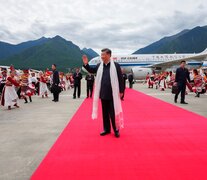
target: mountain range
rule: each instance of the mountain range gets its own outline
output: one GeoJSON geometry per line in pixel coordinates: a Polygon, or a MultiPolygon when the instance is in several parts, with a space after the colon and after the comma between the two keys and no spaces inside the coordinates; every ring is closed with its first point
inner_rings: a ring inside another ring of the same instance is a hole
{"type": "MultiPolygon", "coordinates": [[[[57,35],[56,37],[50,38],[43,37],[39,39],[25,42],[15,45],[4,42],[0,42],[0,65],[6,65],[10,66],[12,64],[17,68],[30,68],[43,70],[46,68],[50,68],[51,64],[55,63],[60,71],[66,72],[69,68],[73,68],[82,66],[82,62],[81,58],[83,54],[87,55],[89,59],[99,56],[94,50],[90,48],[86,48],[80,49],[77,45],[72,42],[65,39],[57,35]]],[[[207,26],[202,27],[198,26],[190,30],[189,29],[181,31],[181,32],[172,36],[165,37],[149,45],[134,52],[133,54],[146,54],[173,53],[197,53],[201,52],[205,50],[207,46],[207,26]]]]}
{"type": "Polygon", "coordinates": [[[3,42],[0,41],[0,59],[6,58],[16,54],[20,53],[25,50],[31,47],[37,46],[42,44],[48,40],[47,38],[43,37],[37,40],[24,42],[16,45],[11,44],[3,42]]]}
{"type": "Polygon", "coordinates": [[[133,54],[152,54],[179,53],[199,53],[203,51],[207,48],[207,26],[203,26],[203,27],[198,26],[190,30],[184,30],[177,34],[172,36],[166,37],[163,38],[149,45],[134,52],[133,54]]]}
{"type": "Polygon", "coordinates": [[[17,68],[26,68],[41,69],[43,70],[48,67],[50,68],[53,63],[57,65],[58,69],[65,72],[70,68],[80,67],[82,64],[82,54],[86,54],[90,60],[91,59],[99,55],[95,51],[90,48],[89,49],[85,48],[82,50],[76,45],[71,42],[66,40],[60,36],[56,36],[52,38],[47,38],[43,37],[37,40],[25,42],[20,44],[14,45],[8,43],[0,42],[0,65],[9,65],[13,64],[17,68]]]}

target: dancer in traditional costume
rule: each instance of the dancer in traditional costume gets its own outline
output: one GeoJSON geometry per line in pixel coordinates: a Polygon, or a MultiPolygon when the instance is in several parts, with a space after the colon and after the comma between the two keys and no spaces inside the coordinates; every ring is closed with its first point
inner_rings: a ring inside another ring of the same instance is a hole
{"type": "Polygon", "coordinates": [[[74,83],[73,74],[70,73],[69,76],[70,87],[71,89],[74,88],[74,83]]]}
{"type": "Polygon", "coordinates": [[[14,106],[17,108],[19,108],[18,103],[17,105],[18,96],[15,89],[15,86],[19,86],[19,84],[15,79],[15,71],[11,71],[10,74],[10,75],[6,80],[6,81],[3,91],[1,99],[1,105],[4,106],[8,107],[8,110],[11,110],[11,107],[14,106]]]}
{"type": "Polygon", "coordinates": [[[35,94],[39,92],[38,91],[39,87],[38,86],[39,84],[34,72],[33,73],[32,71],[31,76],[29,79],[29,84],[33,84],[33,85],[35,88],[35,93],[34,91],[35,94]]]}
{"type": "Polygon", "coordinates": [[[63,74],[61,75],[60,76],[60,85],[62,89],[62,90],[66,91],[66,82],[64,76],[64,74],[63,74]]]}
{"type": "Polygon", "coordinates": [[[166,87],[166,79],[164,74],[162,74],[159,79],[159,87],[161,91],[165,91],[166,87]]]}
{"type": "MultiPolygon", "coordinates": [[[[153,72],[148,79],[148,88],[153,88],[154,85],[156,80],[157,80],[157,76],[155,72],[153,70],[153,72]]],[[[157,90],[157,85],[156,88],[157,90]]]]}
{"type": "Polygon", "coordinates": [[[66,84],[65,87],[66,85],[66,90],[69,90],[70,89],[70,85],[69,76],[70,75],[66,74],[65,78],[66,82],[65,80],[66,84]]]}
{"type": "Polygon", "coordinates": [[[29,97],[30,102],[32,102],[32,100],[31,96],[33,95],[35,88],[34,89],[32,85],[29,86],[29,71],[30,70],[26,69],[22,71],[24,72],[23,73],[21,77],[21,95],[25,101],[25,103],[28,103],[27,96],[29,97]]]}
{"type": "Polygon", "coordinates": [[[204,80],[205,90],[205,94],[207,91],[207,73],[205,71],[203,79],[204,80]]]}
{"type": "Polygon", "coordinates": [[[198,73],[197,69],[195,69],[193,70],[194,76],[194,85],[193,90],[196,94],[195,98],[196,97],[200,97],[201,92],[202,94],[203,83],[202,76],[199,74],[198,73]]]}
{"type": "Polygon", "coordinates": [[[52,81],[52,73],[53,75],[52,71],[49,71],[48,67],[45,71],[45,75],[47,79],[47,82],[46,83],[49,91],[51,91],[52,81]]]}
{"type": "Polygon", "coordinates": [[[170,71],[167,77],[166,81],[167,83],[167,87],[171,89],[175,81],[175,74],[171,71],[170,71]]]}
{"type": "Polygon", "coordinates": [[[39,84],[39,95],[43,96],[42,97],[42,98],[47,97],[48,97],[49,89],[48,91],[47,83],[47,79],[46,75],[41,72],[39,74],[40,79],[39,84]]]}

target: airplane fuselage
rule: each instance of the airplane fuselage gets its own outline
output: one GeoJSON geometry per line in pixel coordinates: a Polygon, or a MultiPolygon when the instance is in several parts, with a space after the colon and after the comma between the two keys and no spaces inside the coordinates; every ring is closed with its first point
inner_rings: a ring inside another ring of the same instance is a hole
{"type": "MultiPolygon", "coordinates": [[[[163,62],[172,61],[172,60],[181,59],[194,56],[196,54],[140,54],[138,55],[120,56],[112,56],[112,58],[111,59],[120,64],[121,68],[123,68],[126,73],[127,73],[131,72],[132,68],[137,67],[147,67],[147,66],[163,62]]],[[[97,57],[90,60],[89,63],[90,66],[95,66],[102,61],[100,57],[97,57]]]]}

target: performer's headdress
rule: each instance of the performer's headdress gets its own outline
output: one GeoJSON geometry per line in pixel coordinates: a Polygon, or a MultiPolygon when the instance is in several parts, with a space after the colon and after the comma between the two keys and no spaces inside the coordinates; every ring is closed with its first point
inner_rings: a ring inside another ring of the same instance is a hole
{"type": "Polygon", "coordinates": [[[2,68],[2,73],[7,73],[7,69],[6,68],[2,68]]]}
{"type": "Polygon", "coordinates": [[[29,69],[23,69],[24,74],[25,73],[29,73],[29,69]]]}

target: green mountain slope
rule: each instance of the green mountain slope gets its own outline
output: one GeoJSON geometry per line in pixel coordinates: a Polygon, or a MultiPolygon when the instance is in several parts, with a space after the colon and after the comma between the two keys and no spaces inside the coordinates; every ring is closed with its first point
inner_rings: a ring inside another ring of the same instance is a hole
{"type": "Polygon", "coordinates": [[[134,52],[133,54],[141,54],[166,53],[195,53],[193,52],[197,53],[201,52],[207,48],[207,26],[201,27],[198,26],[191,30],[185,30],[173,36],[163,38],[160,40],[134,52]]]}
{"type": "Polygon", "coordinates": [[[43,70],[48,67],[50,68],[53,63],[57,64],[58,69],[62,71],[67,71],[69,67],[70,68],[78,67],[82,65],[82,61],[81,58],[83,53],[78,46],[74,44],[70,41],[67,41],[59,36],[50,39],[46,42],[43,44],[27,49],[21,53],[18,54],[13,56],[6,59],[0,60],[0,64],[4,65],[8,65],[12,64],[17,68],[28,68],[41,69],[43,70]]]}

